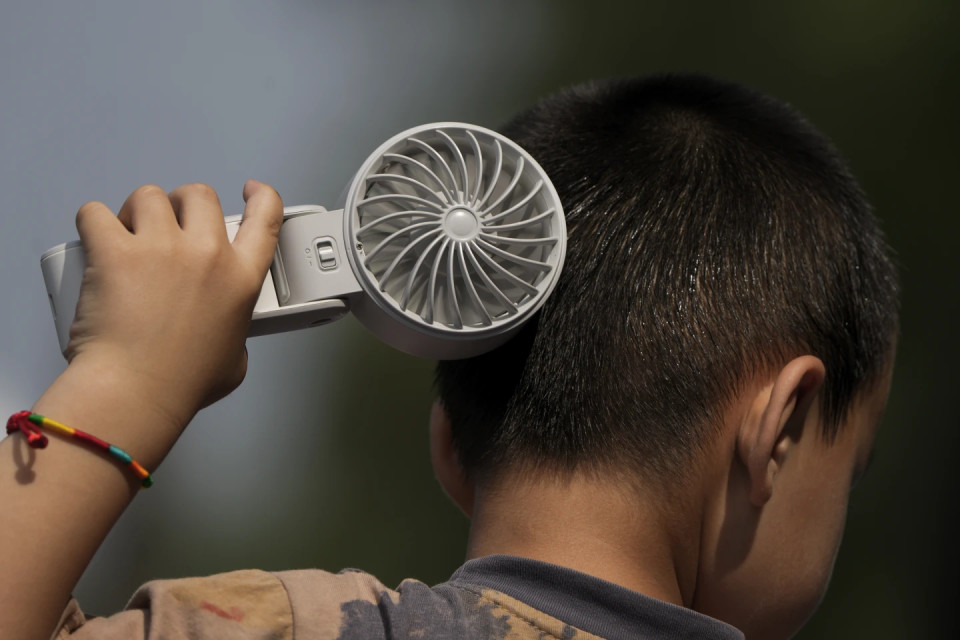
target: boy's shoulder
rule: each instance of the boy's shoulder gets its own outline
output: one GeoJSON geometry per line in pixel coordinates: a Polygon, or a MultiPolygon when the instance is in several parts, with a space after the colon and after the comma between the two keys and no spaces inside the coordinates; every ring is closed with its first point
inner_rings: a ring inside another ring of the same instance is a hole
{"type": "Polygon", "coordinates": [[[492,556],[467,562],[445,583],[432,587],[418,580],[408,579],[392,590],[368,573],[350,569],[335,574],[319,570],[298,570],[273,573],[245,570],[199,578],[152,581],[137,591],[124,611],[109,618],[86,618],[74,600],[63,615],[57,637],[110,639],[152,637],[227,637],[243,639],[280,638],[336,638],[340,640],[408,638],[544,639],[657,638],[696,637],[743,638],[735,629],[692,611],[646,597],[613,584],[562,567],[512,556],[492,556]]]}

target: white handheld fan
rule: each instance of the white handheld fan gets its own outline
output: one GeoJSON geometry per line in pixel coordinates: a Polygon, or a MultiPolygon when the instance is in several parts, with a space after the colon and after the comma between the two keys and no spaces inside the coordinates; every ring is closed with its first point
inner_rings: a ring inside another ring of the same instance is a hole
{"type": "MultiPolygon", "coordinates": [[[[313,205],[285,207],[277,251],[254,311],[250,335],[276,333],[325,324],[351,311],[382,341],[411,354],[432,359],[453,359],[474,356],[504,343],[539,308],[554,287],[563,263],[566,245],[565,223],[558,195],[540,166],[520,147],[495,131],[462,123],[434,123],[407,130],[388,140],[367,159],[347,189],[342,208],[332,211],[313,205]]],[[[82,246],[76,241],[49,249],[40,260],[62,351],[66,351],[85,264],[82,246]]],[[[240,216],[226,218],[228,233],[232,239],[239,225],[240,216]]]]}

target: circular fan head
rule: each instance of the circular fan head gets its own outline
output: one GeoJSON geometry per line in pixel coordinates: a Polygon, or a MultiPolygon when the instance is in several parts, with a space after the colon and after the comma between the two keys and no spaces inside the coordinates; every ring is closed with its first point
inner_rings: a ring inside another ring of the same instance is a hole
{"type": "Polygon", "coordinates": [[[364,164],[348,190],[344,210],[344,238],[354,246],[347,253],[365,295],[353,303],[353,312],[385,342],[416,355],[439,359],[463,358],[486,351],[505,341],[538,309],[554,287],[562,266],[566,244],[566,230],[559,197],[543,170],[522,148],[496,132],[468,124],[438,123],[407,130],[386,142],[364,164]]]}

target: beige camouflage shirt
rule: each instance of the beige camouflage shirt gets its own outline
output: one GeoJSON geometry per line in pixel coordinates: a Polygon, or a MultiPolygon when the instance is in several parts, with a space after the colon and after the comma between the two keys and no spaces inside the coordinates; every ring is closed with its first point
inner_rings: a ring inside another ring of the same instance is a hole
{"type": "Polygon", "coordinates": [[[493,556],[469,562],[446,583],[432,587],[415,580],[406,580],[393,591],[366,573],[350,570],[335,574],[313,569],[273,573],[249,570],[204,577],[149,582],[136,592],[124,612],[105,618],[87,618],[74,600],[70,602],[53,638],[79,640],[134,640],[142,638],[185,639],[189,638],[251,640],[350,640],[454,638],[527,640],[621,638],[743,638],[734,628],[686,609],[656,600],[578,572],[522,558],[493,556]]]}

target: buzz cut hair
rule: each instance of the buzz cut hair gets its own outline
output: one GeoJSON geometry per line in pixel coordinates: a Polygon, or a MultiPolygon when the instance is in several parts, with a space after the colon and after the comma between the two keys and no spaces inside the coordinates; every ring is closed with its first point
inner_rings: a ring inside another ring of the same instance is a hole
{"type": "Polygon", "coordinates": [[[436,382],[439,398],[450,417],[454,446],[467,476],[487,475],[508,467],[555,472],[616,470],[636,472],[653,479],[676,478],[718,430],[729,402],[752,377],[772,372],[797,355],[812,354],[823,360],[827,374],[819,396],[824,438],[834,438],[857,394],[882,377],[891,361],[898,325],[898,278],[889,248],[861,188],[829,140],[788,104],[742,86],[699,74],[663,74],[578,85],[543,100],[500,129],[537,159],[555,186],[565,211],[568,234],[566,262],[555,290],[535,318],[505,345],[475,358],[437,363],[436,382]]]}

